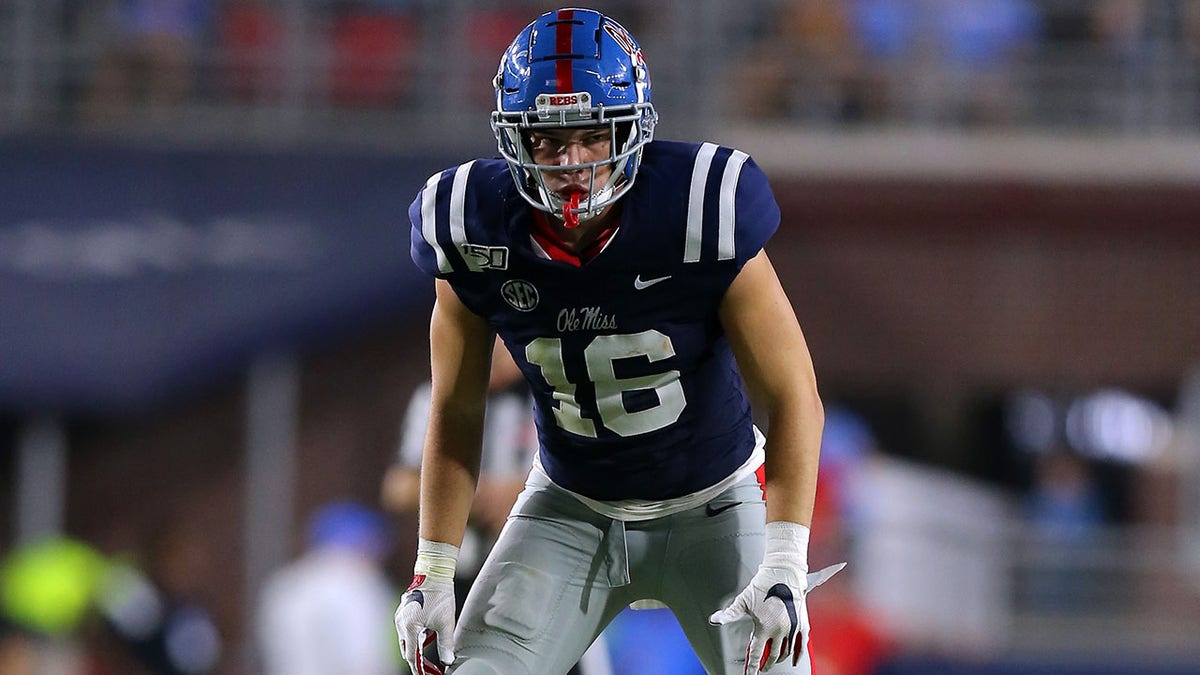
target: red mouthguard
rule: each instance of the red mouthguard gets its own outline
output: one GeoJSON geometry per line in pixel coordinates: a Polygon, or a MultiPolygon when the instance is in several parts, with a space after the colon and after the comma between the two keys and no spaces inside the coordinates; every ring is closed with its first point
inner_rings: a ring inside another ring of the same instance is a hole
{"type": "Polygon", "coordinates": [[[564,227],[571,229],[579,226],[579,217],[578,210],[580,201],[581,193],[576,191],[571,193],[569,201],[564,203],[563,212],[564,227]]]}

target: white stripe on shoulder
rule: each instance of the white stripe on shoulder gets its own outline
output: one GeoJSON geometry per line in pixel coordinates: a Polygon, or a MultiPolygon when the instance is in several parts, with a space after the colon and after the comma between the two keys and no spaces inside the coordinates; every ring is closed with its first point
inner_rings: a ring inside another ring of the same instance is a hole
{"type": "Polygon", "coordinates": [[[467,185],[470,172],[475,162],[474,160],[461,165],[457,170],[452,185],[450,200],[450,231],[452,242],[471,271],[479,271],[478,261],[472,256],[466,255],[464,247],[468,243],[465,226],[465,202],[467,185]]]}
{"type": "Polygon", "coordinates": [[[719,205],[719,221],[718,260],[729,260],[735,258],[735,200],[736,190],[742,167],[749,157],[746,153],[738,150],[734,150],[727,162],[722,176],[719,205]]]}
{"type": "Polygon", "coordinates": [[[436,210],[438,187],[439,182],[444,172],[437,172],[426,181],[422,195],[421,216],[421,229],[424,240],[435,252],[439,270],[443,273],[451,273],[453,269],[437,239],[436,216],[436,210]]]}
{"type": "Polygon", "coordinates": [[[712,143],[703,143],[698,151],[693,168],[690,187],[687,217],[687,229],[683,262],[688,263],[699,262],[701,254],[701,246],[704,220],[703,205],[708,174],[717,146],[712,143]]]}

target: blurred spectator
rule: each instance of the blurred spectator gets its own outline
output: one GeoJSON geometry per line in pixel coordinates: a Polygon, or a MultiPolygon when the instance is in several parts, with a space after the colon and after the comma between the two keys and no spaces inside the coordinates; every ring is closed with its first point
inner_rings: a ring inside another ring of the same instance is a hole
{"type": "Polygon", "coordinates": [[[799,110],[802,117],[819,121],[856,121],[862,117],[861,65],[855,45],[846,3],[842,0],[818,0],[796,3],[785,17],[785,30],[799,42],[804,56],[804,64],[796,74],[794,86],[796,90],[792,105],[799,110]]]}
{"type": "Polygon", "coordinates": [[[1038,458],[1035,469],[1034,484],[1026,499],[1026,516],[1036,534],[1061,542],[1083,541],[1092,536],[1104,520],[1102,503],[1097,485],[1085,460],[1074,453],[1066,450],[1054,450],[1038,458]]]}
{"type": "Polygon", "coordinates": [[[860,60],[862,72],[859,97],[861,117],[866,121],[879,121],[888,117],[901,117],[904,112],[901,100],[908,85],[909,72],[914,59],[919,30],[920,6],[911,0],[849,0],[847,10],[860,60]]]}
{"type": "Polygon", "coordinates": [[[1022,92],[1017,83],[1019,63],[1032,52],[1040,31],[1039,11],[1027,0],[933,0],[932,28],[936,40],[935,57],[945,76],[937,88],[944,112],[940,115],[946,121],[967,126],[975,126],[1011,123],[1023,107],[1022,92]]]}
{"type": "Polygon", "coordinates": [[[113,566],[109,559],[89,544],[69,537],[47,537],[18,546],[0,560],[0,672],[4,675],[23,673],[42,675],[109,674],[104,669],[97,670],[94,655],[97,645],[97,603],[110,583],[113,566]]]}
{"type": "Polygon", "coordinates": [[[197,51],[208,32],[212,13],[211,0],[113,0],[109,7],[108,46],[95,67],[89,91],[84,102],[83,115],[87,123],[102,127],[122,121],[138,103],[147,106],[151,114],[160,114],[181,104],[190,94],[195,73],[197,51]]]}
{"type": "Polygon", "coordinates": [[[1035,466],[1034,481],[1025,501],[1025,517],[1037,544],[1052,555],[1041,556],[1049,561],[1031,572],[1029,595],[1030,603],[1039,609],[1054,610],[1071,610],[1088,601],[1084,594],[1090,582],[1071,562],[1095,543],[1105,518],[1100,491],[1087,463],[1081,456],[1064,449],[1055,449],[1038,458],[1035,466]]]}
{"type": "Polygon", "coordinates": [[[234,100],[260,100],[275,101],[283,92],[283,64],[284,20],[279,9],[261,0],[231,0],[224,4],[216,15],[216,47],[221,58],[219,84],[234,100]]]}
{"type": "Polygon", "coordinates": [[[1149,38],[1148,21],[1148,4],[1143,0],[1100,0],[1092,4],[1091,26],[1094,40],[1099,49],[1100,66],[1111,75],[1106,79],[1106,84],[1096,88],[1096,116],[1100,121],[1125,129],[1136,129],[1150,122],[1153,99],[1155,55],[1149,38]]]}
{"type": "Polygon", "coordinates": [[[154,675],[203,675],[216,672],[223,652],[222,638],[199,583],[207,576],[201,570],[207,562],[207,542],[195,532],[172,523],[159,526],[149,537],[143,571],[130,564],[115,563],[99,602],[106,623],[130,663],[123,668],[137,666],[154,675]]]}
{"type": "Polygon", "coordinates": [[[906,0],[852,0],[849,4],[856,39],[859,49],[870,58],[884,60],[910,57],[917,38],[920,4],[906,0]]]}
{"type": "Polygon", "coordinates": [[[7,675],[38,675],[37,645],[34,636],[28,632],[9,622],[0,615],[0,673],[7,675]]]}
{"type": "Polygon", "coordinates": [[[1186,55],[1194,59],[1200,55],[1200,3],[1196,2],[1182,3],[1178,10],[1178,18],[1181,41],[1186,55]]]}
{"type": "Polygon", "coordinates": [[[1092,28],[1096,41],[1107,50],[1125,57],[1133,57],[1147,46],[1145,41],[1147,24],[1147,3],[1143,0],[1099,0],[1093,3],[1092,28]]]}
{"type": "Polygon", "coordinates": [[[385,107],[398,105],[410,88],[415,62],[419,52],[419,22],[408,2],[365,2],[339,2],[333,13],[329,36],[331,51],[331,97],[335,104],[348,107],[385,107]]]}
{"type": "Polygon", "coordinates": [[[767,21],[762,41],[753,47],[736,76],[744,113],[752,118],[796,118],[812,123],[841,123],[910,116],[921,122],[947,122],[972,126],[1009,121],[1022,109],[1021,90],[1015,83],[1020,59],[1032,50],[1039,30],[1039,14],[1029,0],[855,0],[846,3],[829,0],[799,0],[781,3],[767,21]]]}
{"type": "Polygon", "coordinates": [[[264,675],[389,675],[400,672],[400,659],[391,616],[399,595],[382,570],[381,563],[389,547],[386,519],[380,513],[354,502],[335,502],[319,508],[309,519],[306,552],[298,559],[273,574],[264,587],[259,604],[258,633],[264,675]]]}
{"type": "Polygon", "coordinates": [[[1038,118],[1056,124],[1074,126],[1091,119],[1094,114],[1092,98],[1089,94],[1089,78],[1080,77],[1090,66],[1091,47],[1093,42],[1092,17],[1095,3],[1081,2],[1043,3],[1041,9],[1043,29],[1035,58],[1038,68],[1034,71],[1035,89],[1039,94],[1032,103],[1038,118]]]}
{"type": "Polygon", "coordinates": [[[976,126],[1013,121],[1023,109],[1022,90],[1018,85],[1020,60],[1032,54],[1041,26],[1039,10],[1028,0],[852,0],[850,12],[855,41],[863,59],[863,115],[869,119],[899,119],[918,122],[976,126]]]}
{"type": "Polygon", "coordinates": [[[747,117],[758,119],[798,118],[818,122],[833,122],[858,119],[862,114],[860,66],[852,37],[847,4],[839,0],[805,0],[783,3],[765,19],[765,33],[762,41],[754,46],[736,73],[737,99],[747,117]]]}

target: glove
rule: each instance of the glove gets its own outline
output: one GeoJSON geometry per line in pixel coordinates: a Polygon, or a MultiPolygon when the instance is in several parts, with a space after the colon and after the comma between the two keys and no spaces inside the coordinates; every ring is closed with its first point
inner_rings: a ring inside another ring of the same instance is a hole
{"type": "Polygon", "coordinates": [[[402,597],[394,617],[402,655],[415,675],[442,675],[443,671],[454,659],[454,634],[456,603],[454,593],[453,578],[459,550],[453,545],[420,539],[413,580],[402,597]],[[436,640],[438,663],[432,663],[424,658],[423,649],[436,640]]]}
{"type": "Polygon", "coordinates": [[[844,562],[807,575],[807,549],[809,528],[795,523],[778,521],[766,524],[767,544],[763,562],[747,587],[724,609],[714,613],[708,618],[711,625],[723,625],[748,618],[754,620],[744,671],[744,675],[755,675],[768,671],[775,664],[790,660],[793,666],[799,664],[807,648],[809,623],[805,601],[805,595],[842,569],[844,562]]]}

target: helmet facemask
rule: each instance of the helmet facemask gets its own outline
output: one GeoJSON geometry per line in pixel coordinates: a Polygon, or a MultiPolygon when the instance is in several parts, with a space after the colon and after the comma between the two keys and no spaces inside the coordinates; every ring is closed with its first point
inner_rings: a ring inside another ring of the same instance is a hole
{"type": "Polygon", "coordinates": [[[642,149],[652,138],[657,115],[649,102],[620,106],[591,106],[587,91],[569,94],[542,94],[537,97],[537,111],[493,112],[491,122],[501,155],[506,159],[521,194],[534,208],[560,217],[569,228],[596,217],[631,188],[640,162],[642,149]],[[533,158],[528,142],[530,132],[542,129],[572,129],[577,128],[607,128],[610,140],[608,158],[577,164],[538,164],[533,158]],[[550,189],[544,173],[584,171],[587,193],[563,196],[550,189]],[[603,166],[612,167],[602,184],[597,184],[597,169],[603,166]]]}

